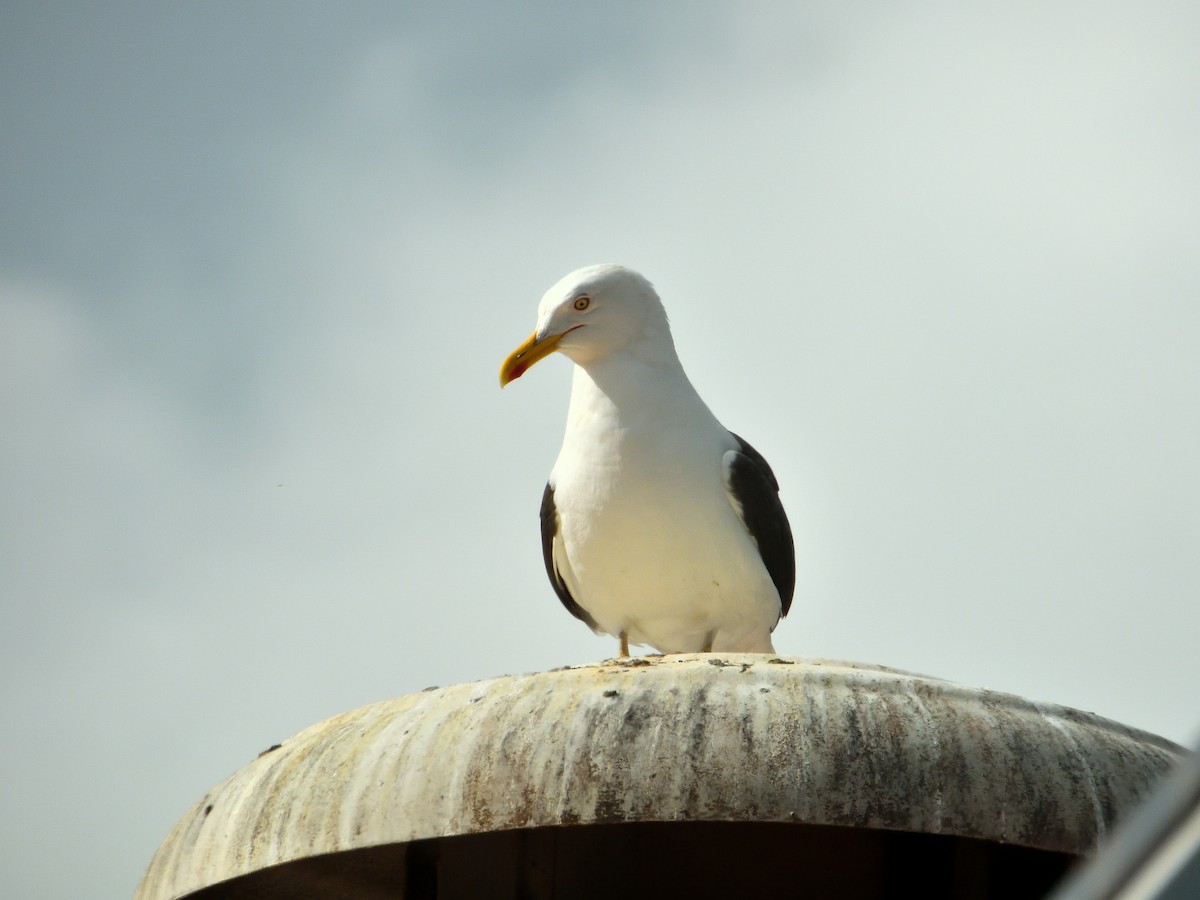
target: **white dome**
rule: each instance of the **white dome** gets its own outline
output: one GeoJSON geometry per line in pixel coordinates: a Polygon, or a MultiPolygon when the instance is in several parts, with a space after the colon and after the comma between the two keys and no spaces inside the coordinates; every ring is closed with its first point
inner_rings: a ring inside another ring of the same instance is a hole
{"type": "Polygon", "coordinates": [[[687,821],[804,823],[972,837],[1066,853],[1089,851],[1117,817],[1140,800],[1182,752],[1175,744],[1090,714],[875,666],[752,654],[703,654],[600,663],[429,690],[354,710],[304,730],[219,784],[186,814],[158,850],[137,892],[139,900],[166,900],[266,867],[312,856],[440,837],[546,826],[687,821]]]}

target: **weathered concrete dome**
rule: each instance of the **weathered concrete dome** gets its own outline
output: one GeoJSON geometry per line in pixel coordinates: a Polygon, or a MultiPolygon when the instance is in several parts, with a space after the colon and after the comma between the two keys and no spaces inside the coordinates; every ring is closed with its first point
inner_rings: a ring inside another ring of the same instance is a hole
{"type": "MultiPolygon", "coordinates": [[[[1083,854],[1160,779],[1182,750],[1167,740],[1082,712],[875,666],[744,654],[701,654],[608,662],[435,689],[354,710],[300,732],[218,785],[186,814],[159,848],[137,892],[139,900],[178,898],[238,878],[201,896],[286,896],[288,868],[323,859],[331,871],[370,871],[374,881],[408,877],[400,896],[426,896],[411,886],[420,841],[488,833],[527,834],[532,829],[641,823],[778,823],[979,839],[1059,854],[1083,854]],[[269,867],[274,886],[238,894],[235,886],[269,867]],[[330,862],[375,847],[354,865],[330,862]]],[[[373,896],[345,886],[321,896],[373,896]]],[[[513,896],[543,896],[531,888],[513,896]]]]}

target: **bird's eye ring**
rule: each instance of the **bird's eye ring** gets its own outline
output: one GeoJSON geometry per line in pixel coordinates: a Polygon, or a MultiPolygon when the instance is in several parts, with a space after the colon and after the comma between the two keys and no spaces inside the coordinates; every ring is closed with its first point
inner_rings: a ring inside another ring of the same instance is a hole
{"type": "Polygon", "coordinates": [[[579,311],[583,311],[589,308],[590,298],[586,296],[581,296],[574,300],[574,308],[579,311]]]}

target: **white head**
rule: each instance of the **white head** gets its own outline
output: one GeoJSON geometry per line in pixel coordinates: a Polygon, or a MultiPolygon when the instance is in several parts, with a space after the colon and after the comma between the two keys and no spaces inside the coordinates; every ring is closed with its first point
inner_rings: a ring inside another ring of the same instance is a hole
{"type": "Polygon", "coordinates": [[[665,310],[651,283],[641,274],[619,265],[597,265],[579,269],[565,276],[545,293],[539,305],[537,327],[533,334],[504,361],[500,375],[502,386],[521,376],[530,367],[557,349],[577,364],[585,367],[612,354],[641,344],[675,359],[674,347],[665,310]]]}

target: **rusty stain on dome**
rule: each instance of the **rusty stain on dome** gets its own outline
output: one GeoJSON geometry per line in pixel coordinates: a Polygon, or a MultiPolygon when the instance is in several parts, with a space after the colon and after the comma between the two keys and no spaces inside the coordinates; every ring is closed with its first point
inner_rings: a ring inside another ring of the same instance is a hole
{"type": "Polygon", "coordinates": [[[696,654],[593,664],[429,690],[354,710],[311,727],[264,753],[203,797],[160,846],[137,892],[139,900],[178,898],[218,881],[312,855],[432,838],[538,826],[677,821],[803,822],[974,837],[1069,853],[1087,852],[1121,813],[1135,805],[1183,751],[1168,741],[1091,714],[876,666],[749,654],[696,654]]]}

